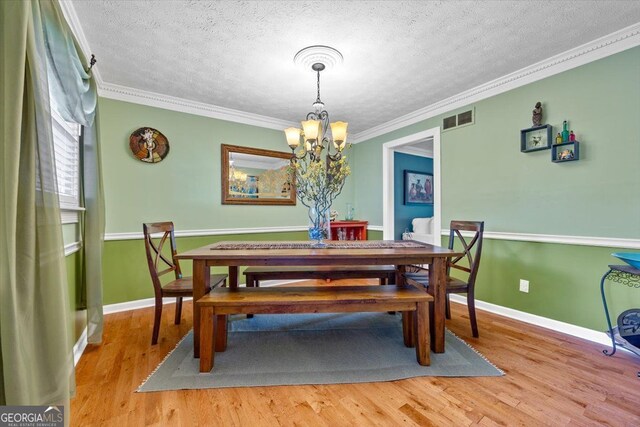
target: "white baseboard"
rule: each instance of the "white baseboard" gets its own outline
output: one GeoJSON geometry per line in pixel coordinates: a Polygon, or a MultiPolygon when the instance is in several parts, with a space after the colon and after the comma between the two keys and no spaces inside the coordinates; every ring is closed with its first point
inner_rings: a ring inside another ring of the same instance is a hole
{"type": "MultiPolygon", "coordinates": [[[[476,300],[476,308],[506,317],[569,335],[604,345],[611,345],[611,341],[606,333],[597,331],[544,317],[478,300],[476,300]]],[[[466,297],[460,295],[450,294],[451,301],[467,305],[466,297]]]]}
{"type": "Polygon", "coordinates": [[[81,335],[73,347],[74,367],[77,365],[88,343],[88,330],[86,326],[81,335]]]}

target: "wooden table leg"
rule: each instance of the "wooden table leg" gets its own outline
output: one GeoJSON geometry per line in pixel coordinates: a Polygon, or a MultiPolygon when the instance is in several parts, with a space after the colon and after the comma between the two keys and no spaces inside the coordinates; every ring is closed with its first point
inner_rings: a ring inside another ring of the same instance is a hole
{"type": "Polygon", "coordinates": [[[415,326],[415,311],[402,311],[402,324],[404,343],[406,347],[415,347],[415,333],[416,335],[415,326]]]}
{"type": "Polygon", "coordinates": [[[216,326],[216,320],[217,316],[214,315],[213,307],[203,307],[199,310],[201,314],[200,319],[201,334],[200,337],[200,372],[202,373],[211,371],[213,367],[215,354],[214,346],[216,326]]]}
{"type": "Polygon", "coordinates": [[[205,260],[194,259],[193,264],[193,301],[194,305],[193,314],[194,344],[194,358],[200,358],[200,310],[195,309],[195,303],[204,296],[206,292],[210,287],[210,267],[207,265],[205,260]]]}
{"type": "Polygon", "coordinates": [[[405,284],[405,280],[404,275],[406,271],[406,266],[404,265],[398,265],[397,267],[396,265],[395,280],[395,285],[400,286],[406,285],[405,284]]]}
{"type": "Polygon", "coordinates": [[[428,291],[434,297],[433,308],[429,313],[431,320],[430,324],[431,334],[431,344],[432,350],[436,353],[443,353],[445,350],[445,322],[446,300],[446,265],[447,259],[443,257],[434,257],[432,262],[429,266],[429,284],[428,291]]]}
{"type": "Polygon", "coordinates": [[[416,347],[416,356],[419,364],[425,366],[430,366],[430,346],[429,323],[429,309],[428,311],[429,304],[426,302],[417,303],[417,308],[415,317],[416,319],[415,335],[416,347]]]}
{"type": "Polygon", "coordinates": [[[230,266],[228,267],[229,277],[229,288],[233,289],[237,289],[238,287],[238,270],[239,270],[238,266],[230,266]]]}

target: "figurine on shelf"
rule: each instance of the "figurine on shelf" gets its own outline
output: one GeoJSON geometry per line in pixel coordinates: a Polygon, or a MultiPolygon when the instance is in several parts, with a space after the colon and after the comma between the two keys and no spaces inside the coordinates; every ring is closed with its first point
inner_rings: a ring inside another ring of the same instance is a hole
{"type": "Polygon", "coordinates": [[[574,158],[574,154],[572,150],[566,149],[559,153],[559,160],[569,160],[574,158]]]}
{"type": "Polygon", "coordinates": [[[562,141],[564,142],[568,142],[569,140],[569,136],[568,123],[566,120],[564,121],[563,122],[562,141]]]}
{"type": "Polygon", "coordinates": [[[562,142],[562,137],[560,133],[558,133],[556,137],[556,144],[561,144],[562,142]]]}
{"type": "Polygon", "coordinates": [[[335,210],[331,210],[330,213],[330,221],[334,221],[337,220],[339,212],[335,210]]]}
{"type": "Polygon", "coordinates": [[[542,113],[543,111],[541,106],[541,102],[537,102],[533,111],[532,118],[532,122],[534,127],[536,126],[540,126],[542,122],[542,113]]]}
{"type": "Polygon", "coordinates": [[[571,142],[575,142],[576,138],[575,140],[575,135],[573,131],[570,131],[569,140],[571,142]]]}

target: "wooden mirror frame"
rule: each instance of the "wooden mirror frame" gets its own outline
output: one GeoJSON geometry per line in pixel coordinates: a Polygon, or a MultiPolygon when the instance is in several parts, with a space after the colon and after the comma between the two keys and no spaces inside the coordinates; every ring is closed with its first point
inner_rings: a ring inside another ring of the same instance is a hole
{"type": "Polygon", "coordinates": [[[259,205],[296,205],[296,198],[295,175],[291,171],[291,189],[289,198],[265,198],[261,199],[257,198],[241,198],[231,196],[229,186],[229,157],[231,153],[240,153],[259,156],[280,158],[288,161],[292,158],[290,153],[255,148],[223,144],[221,145],[222,175],[222,204],[259,205]]]}

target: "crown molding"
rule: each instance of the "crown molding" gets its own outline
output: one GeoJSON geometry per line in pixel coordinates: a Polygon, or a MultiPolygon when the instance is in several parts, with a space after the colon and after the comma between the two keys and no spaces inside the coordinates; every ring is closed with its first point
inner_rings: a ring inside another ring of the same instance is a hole
{"type": "Polygon", "coordinates": [[[586,64],[640,45],[640,22],[554,56],[458,94],[410,113],[351,136],[351,143],[356,144],[447,112],[514,89],[525,85],[586,64]]]}
{"type": "Polygon", "coordinates": [[[232,109],[172,96],[104,82],[98,88],[98,93],[101,97],[175,111],[239,123],[262,127],[281,131],[288,127],[297,127],[297,123],[280,119],[232,109]]]}

